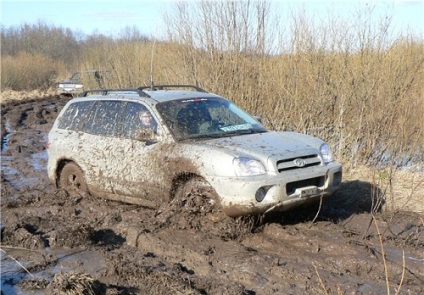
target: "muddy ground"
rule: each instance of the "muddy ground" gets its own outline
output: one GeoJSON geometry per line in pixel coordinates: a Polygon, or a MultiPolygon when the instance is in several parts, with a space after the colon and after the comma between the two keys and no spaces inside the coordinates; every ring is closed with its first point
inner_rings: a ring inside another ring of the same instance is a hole
{"type": "Polygon", "coordinates": [[[196,212],[178,211],[166,222],[161,221],[154,210],[57,189],[48,180],[46,170],[47,155],[45,149],[47,133],[58,113],[68,99],[56,96],[42,98],[3,102],[1,108],[1,134],[2,138],[1,161],[1,294],[390,294],[424,294],[424,217],[422,212],[379,210],[379,190],[369,182],[352,179],[344,181],[341,189],[330,199],[324,202],[317,218],[314,210],[302,210],[255,219],[226,220],[223,224],[218,224],[196,212]]]}

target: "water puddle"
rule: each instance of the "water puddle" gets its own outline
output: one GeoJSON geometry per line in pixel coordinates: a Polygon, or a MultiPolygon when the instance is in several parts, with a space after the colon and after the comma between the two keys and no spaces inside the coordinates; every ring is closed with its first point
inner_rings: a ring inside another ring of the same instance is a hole
{"type": "Polygon", "coordinates": [[[2,139],[1,146],[1,150],[2,152],[7,151],[9,147],[8,145],[9,139],[11,134],[16,133],[10,128],[10,124],[8,120],[6,120],[5,124],[5,128],[6,134],[2,139]]]}
{"type": "Polygon", "coordinates": [[[43,151],[35,154],[32,154],[32,159],[31,164],[35,171],[46,171],[47,169],[47,164],[48,156],[47,151],[43,151]]]}
{"type": "MultiPolygon", "coordinates": [[[[40,177],[25,177],[25,173],[19,171],[17,167],[16,169],[14,164],[15,160],[15,156],[1,156],[1,167],[2,175],[7,182],[17,190],[25,189],[29,189],[37,186],[40,181],[40,177]]],[[[30,168],[26,167],[25,169],[30,169],[32,175],[32,171],[43,171],[47,176],[47,164],[48,156],[46,151],[41,152],[37,153],[31,155],[31,158],[27,159],[28,164],[30,168]]]]}
{"type": "Polygon", "coordinates": [[[5,160],[3,159],[7,157],[2,157],[1,170],[2,168],[2,176],[4,177],[5,181],[9,183],[12,187],[16,189],[16,190],[29,189],[33,188],[37,186],[40,180],[40,178],[32,177],[28,177],[30,178],[23,177],[22,173],[11,167],[8,164],[9,161],[3,161],[5,160]]]}
{"type": "MultiPolygon", "coordinates": [[[[10,256],[2,252],[1,253],[1,288],[2,294],[8,295],[27,294],[44,294],[44,292],[35,290],[25,290],[17,284],[24,280],[35,279],[42,279],[51,282],[55,274],[62,272],[66,272],[73,271],[87,273],[97,273],[107,271],[107,266],[103,255],[98,252],[81,249],[81,250],[57,253],[54,254],[57,258],[55,264],[44,270],[29,274],[21,267],[23,266],[26,268],[34,266],[34,262],[28,254],[26,260],[19,259],[19,262],[22,266],[12,259],[13,255],[17,255],[22,258],[25,254],[18,250],[12,250],[10,256]]],[[[47,248],[45,251],[40,251],[40,253],[33,253],[41,257],[43,254],[53,254],[47,248]]]]}
{"type": "MultiPolygon", "coordinates": [[[[22,267],[9,256],[2,252],[1,253],[1,293],[6,295],[25,294],[37,294],[37,293],[27,293],[22,290],[15,287],[15,285],[25,278],[30,275],[24,271],[22,267]]],[[[29,262],[19,261],[25,267],[29,266],[29,262]]],[[[43,293],[38,293],[39,295],[43,293]]]]}

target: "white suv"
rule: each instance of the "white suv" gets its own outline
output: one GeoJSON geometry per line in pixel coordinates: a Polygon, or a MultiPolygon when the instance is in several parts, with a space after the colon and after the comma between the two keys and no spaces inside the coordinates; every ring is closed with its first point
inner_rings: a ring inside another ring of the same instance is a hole
{"type": "Polygon", "coordinates": [[[80,97],[70,100],[61,111],[48,136],[48,176],[59,187],[66,188],[73,187],[97,196],[156,208],[176,198],[186,198],[199,193],[215,207],[220,207],[229,217],[286,210],[333,194],[342,182],[342,167],[334,158],[328,145],[318,138],[292,132],[275,132],[266,130],[260,122],[225,98],[207,92],[195,86],[183,85],[157,85],[135,89],[103,89],[87,91],[80,97]]]}

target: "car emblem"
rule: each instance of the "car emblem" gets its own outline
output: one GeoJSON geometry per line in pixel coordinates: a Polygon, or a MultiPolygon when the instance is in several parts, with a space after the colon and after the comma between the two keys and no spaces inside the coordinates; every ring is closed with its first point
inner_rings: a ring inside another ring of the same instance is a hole
{"type": "Polygon", "coordinates": [[[306,161],[300,158],[298,158],[293,161],[295,165],[295,166],[300,167],[304,167],[306,165],[306,161]]]}

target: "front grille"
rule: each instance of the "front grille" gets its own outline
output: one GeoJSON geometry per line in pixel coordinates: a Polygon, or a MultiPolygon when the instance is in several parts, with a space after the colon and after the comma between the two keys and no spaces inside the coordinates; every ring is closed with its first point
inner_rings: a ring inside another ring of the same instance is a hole
{"type": "Polygon", "coordinates": [[[296,190],[296,189],[305,187],[310,186],[322,187],[325,183],[325,176],[321,176],[321,177],[312,178],[298,181],[286,183],[286,189],[287,195],[289,195],[293,194],[296,190]]]}
{"type": "Polygon", "coordinates": [[[305,168],[313,166],[317,166],[321,164],[321,161],[317,154],[311,154],[313,155],[309,155],[292,158],[285,159],[277,161],[276,166],[277,164],[277,168],[280,173],[285,171],[305,168]],[[305,164],[301,167],[300,167],[295,163],[296,161],[305,164]]]}

